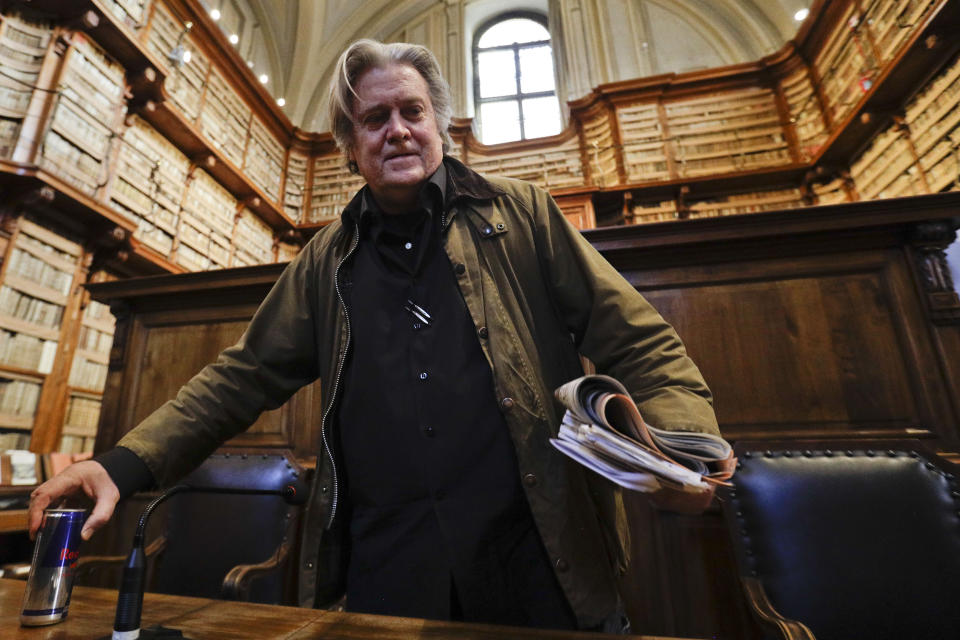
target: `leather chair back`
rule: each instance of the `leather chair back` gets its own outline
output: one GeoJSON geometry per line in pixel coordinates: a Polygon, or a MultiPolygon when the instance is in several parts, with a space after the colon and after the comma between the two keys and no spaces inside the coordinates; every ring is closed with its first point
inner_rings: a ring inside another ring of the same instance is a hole
{"type": "Polygon", "coordinates": [[[960,638],[960,495],[952,466],[922,450],[918,443],[872,443],[856,445],[823,444],[820,448],[797,448],[797,444],[737,445],[740,466],[733,479],[734,487],[721,495],[742,578],[759,580],[774,609],[785,618],[802,622],[821,640],[840,640],[898,638],[925,639],[960,638]]]}
{"type": "MultiPolygon", "coordinates": [[[[232,597],[223,590],[224,577],[237,565],[262,563],[286,554],[279,567],[252,581],[249,591],[243,599],[262,603],[295,604],[294,580],[290,579],[297,566],[295,553],[289,553],[295,547],[301,507],[290,504],[280,495],[229,495],[213,493],[189,492],[173,496],[166,502],[165,549],[157,557],[149,589],[156,592],[216,598],[232,597]]],[[[301,485],[305,491],[307,485],[302,482],[304,470],[288,454],[273,452],[242,453],[215,453],[181,482],[199,487],[270,490],[280,490],[289,485],[301,485]]]]}

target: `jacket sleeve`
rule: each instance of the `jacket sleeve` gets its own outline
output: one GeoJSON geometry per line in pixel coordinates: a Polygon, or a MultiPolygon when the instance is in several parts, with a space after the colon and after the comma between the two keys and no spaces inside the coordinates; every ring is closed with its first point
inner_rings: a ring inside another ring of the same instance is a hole
{"type": "Polygon", "coordinates": [[[225,441],[249,427],[263,411],[278,408],[298,389],[316,379],[318,372],[314,313],[319,277],[315,272],[316,260],[309,244],[283,272],[256,312],[237,344],[226,349],[182,387],[175,398],[161,406],[121,439],[117,445],[129,449],[145,463],[159,486],[168,486],[197,466],[225,441]]]}
{"type": "Polygon", "coordinates": [[[629,390],[641,413],[650,424],[665,429],[719,433],[710,392],[699,370],[689,357],[677,333],[626,279],[617,272],[564,216],[550,195],[540,189],[533,188],[533,213],[537,230],[538,251],[553,303],[574,338],[579,351],[596,365],[598,371],[619,379],[629,390]]]}

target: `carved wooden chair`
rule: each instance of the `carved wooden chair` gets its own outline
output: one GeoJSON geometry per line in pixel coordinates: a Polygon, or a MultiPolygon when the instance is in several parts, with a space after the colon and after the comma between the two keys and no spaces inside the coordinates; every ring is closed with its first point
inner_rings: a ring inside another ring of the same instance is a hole
{"type": "MultiPolygon", "coordinates": [[[[276,604],[297,604],[294,579],[297,563],[294,556],[302,507],[291,505],[281,495],[261,495],[185,492],[170,497],[153,516],[148,530],[146,550],[150,565],[146,590],[155,592],[276,604]]],[[[287,452],[246,451],[214,454],[181,482],[199,487],[256,490],[279,490],[290,484],[306,489],[304,470],[287,452]]],[[[133,527],[142,507],[143,501],[131,500],[133,507],[118,516],[114,533],[104,536],[115,555],[82,555],[77,570],[78,583],[103,585],[103,580],[88,577],[105,568],[121,566],[132,543],[133,527]]],[[[110,575],[120,575],[116,569],[110,575]]]]}
{"type": "Polygon", "coordinates": [[[732,488],[721,491],[724,513],[737,558],[743,589],[758,621],[775,637],[790,639],[844,640],[897,638],[926,639],[960,638],[960,497],[955,466],[924,449],[918,441],[802,444],[792,443],[739,443],[735,451],[740,463],[732,488]]]}

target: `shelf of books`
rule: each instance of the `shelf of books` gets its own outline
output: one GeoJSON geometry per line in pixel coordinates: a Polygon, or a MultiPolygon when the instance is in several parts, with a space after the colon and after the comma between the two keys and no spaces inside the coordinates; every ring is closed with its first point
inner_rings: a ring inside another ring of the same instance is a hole
{"type": "Polygon", "coordinates": [[[600,110],[596,113],[584,117],[582,124],[582,134],[590,172],[591,182],[594,186],[605,186],[619,183],[616,158],[618,152],[614,143],[612,126],[606,110],[600,110]]]}
{"type": "Polygon", "coordinates": [[[665,147],[665,137],[660,120],[658,103],[648,103],[623,106],[619,106],[616,110],[622,143],[622,151],[627,181],[633,183],[668,180],[670,176],[665,147]]]}
{"type": "Polygon", "coordinates": [[[819,76],[821,84],[833,122],[838,124],[852,111],[861,98],[871,87],[877,71],[877,64],[870,51],[870,46],[858,12],[857,3],[851,2],[843,17],[836,23],[829,37],[814,60],[813,65],[819,76]]]}
{"type": "Polygon", "coordinates": [[[108,204],[137,225],[133,236],[164,257],[170,255],[179,220],[179,213],[185,190],[190,164],[188,158],[147,123],[133,115],[121,139],[116,166],[110,187],[108,204]]]}
{"type": "Polygon", "coordinates": [[[47,375],[52,371],[62,337],[65,312],[77,275],[83,252],[79,243],[31,220],[22,219],[13,233],[2,270],[3,278],[0,288],[0,432],[7,431],[0,439],[6,441],[18,440],[16,448],[26,448],[29,444],[29,433],[32,428],[39,398],[47,375]]]}
{"type": "Polygon", "coordinates": [[[279,203],[281,183],[283,178],[285,150],[283,146],[257,117],[252,117],[250,125],[244,164],[244,171],[254,185],[260,189],[272,202],[279,203]]]}
{"type": "Polygon", "coordinates": [[[784,189],[761,191],[754,191],[746,193],[724,195],[702,200],[694,201],[689,204],[688,218],[716,217],[804,207],[805,205],[801,191],[797,188],[784,189]]]}
{"type": "Polygon", "coordinates": [[[665,103],[669,128],[680,177],[694,177],[790,164],[791,158],[773,92],[763,87],[717,93],[665,103]]]}
{"type": "Polygon", "coordinates": [[[234,247],[231,265],[235,267],[265,264],[274,262],[274,234],[272,228],[245,207],[237,219],[234,240],[234,247]]]}
{"type": "Polygon", "coordinates": [[[886,64],[894,58],[912,34],[915,27],[923,22],[938,3],[938,0],[869,0],[864,6],[862,20],[871,30],[880,64],[886,64]]]}
{"type": "Polygon", "coordinates": [[[523,150],[484,155],[471,151],[468,155],[468,165],[477,172],[529,181],[545,189],[555,189],[583,185],[582,164],[580,158],[579,138],[572,136],[564,142],[548,149],[523,150]]]}
{"type": "Polygon", "coordinates": [[[22,121],[26,115],[43,62],[52,41],[53,31],[49,25],[13,14],[0,15],[0,157],[11,157],[16,146],[22,121]]]}
{"type": "Polygon", "coordinates": [[[837,178],[821,183],[815,183],[811,185],[811,190],[818,205],[825,205],[841,203],[850,201],[849,193],[844,186],[844,180],[841,178],[837,178]]]}
{"type": "Polygon", "coordinates": [[[349,171],[342,156],[336,152],[332,154],[316,157],[313,162],[310,202],[306,223],[311,224],[326,223],[336,218],[354,195],[365,183],[362,177],[349,171]]]}
{"type": "Polygon", "coordinates": [[[196,168],[187,187],[180,215],[177,239],[172,256],[173,261],[192,271],[199,271],[229,266],[230,247],[238,204],[234,197],[205,171],[196,168]]]}
{"type": "Polygon", "coordinates": [[[286,170],[284,192],[284,214],[296,224],[302,223],[305,204],[305,195],[309,157],[305,154],[292,150],[288,154],[286,170]]]}
{"type": "Polygon", "coordinates": [[[628,211],[625,217],[627,224],[642,224],[675,220],[680,217],[676,200],[670,199],[669,200],[649,201],[641,201],[631,200],[628,205],[628,211]]]}
{"type": "Polygon", "coordinates": [[[141,29],[146,23],[150,0],[101,0],[101,3],[118,18],[121,22],[134,31],[141,29]]]}
{"type": "Polygon", "coordinates": [[[190,122],[195,122],[199,116],[204,94],[204,90],[210,68],[209,59],[196,44],[189,32],[190,28],[173,16],[169,9],[159,2],[155,2],[146,39],[147,49],[166,65],[168,73],[165,83],[166,90],[173,102],[190,122]]]}
{"type": "Polygon", "coordinates": [[[887,198],[916,195],[926,192],[922,184],[910,145],[910,140],[902,128],[895,125],[888,128],[875,138],[863,154],[852,163],[850,172],[861,199],[887,198]]]}
{"type": "Polygon", "coordinates": [[[803,66],[779,82],[789,111],[790,120],[794,127],[799,141],[801,160],[808,161],[814,158],[828,137],[828,132],[824,121],[819,102],[807,69],[803,66]]]}
{"type": "Polygon", "coordinates": [[[67,53],[54,100],[53,111],[40,147],[38,165],[88,195],[93,196],[106,184],[116,130],[126,112],[125,70],[83,34],[76,33],[71,37],[72,45],[67,53]]]}
{"type": "Polygon", "coordinates": [[[234,91],[216,68],[211,67],[206,86],[206,94],[198,122],[199,128],[208,141],[238,168],[243,166],[247,140],[247,133],[251,127],[252,111],[234,91]]]}
{"type": "Polygon", "coordinates": [[[911,135],[931,192],[960,189],[960,57],[957,57],[912,100],[906,109],[906,122],[910,129],[911,135]]]}
{"type": "Polygon", "coordinates": [[[106,305],[90,300],[86,305],[81,316],[80,332],[70,372],[67,404],[59,450],[72,453],[92,451],[99,417],[102,391],[104,387],[115,326],[115,320],[106,305]]]}

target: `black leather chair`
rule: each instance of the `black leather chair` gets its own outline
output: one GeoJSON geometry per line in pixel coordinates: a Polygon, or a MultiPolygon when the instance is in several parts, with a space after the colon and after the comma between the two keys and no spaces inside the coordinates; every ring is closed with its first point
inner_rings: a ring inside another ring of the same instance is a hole
{"type": "MultiPolygon", "coordinates": [[[[146,590],[154,592],[276,604],[297,604],[295,589],[296,549],[301,507],[290,504],[282,496],[185,492],[170,497],[152,516],[147,538],[147,554],[150,564],[146,590]],[[162,523],[154,526],[153,519],[162,523]]],[[[303,469],[288,452],[247,451],[214,454],[181,482],[199,487],[256,490],[280,490],[291,484],[303,491],[307,490],[303,469]]],[[[114,556],[81,556],[78,568],[78,583],[102,584],[103,580],[89,579],[87,575],[106,566],[114,566],[124,560],[132,542],[133,525],[142,507],[141,501],[115,525],[126,530],[110,536],[114,556]]]]}
{"type": "Polygon", "coordinates": [[[738,444],[735,451],[740,463],[731,488],[720,492],[744,590],[760,623],[777,638],[830,640],[935,639],[960,638],[960,499],[955,466],[924,449],[919,442],[820,443],[806,447],[785,443],[738,444]]]}

